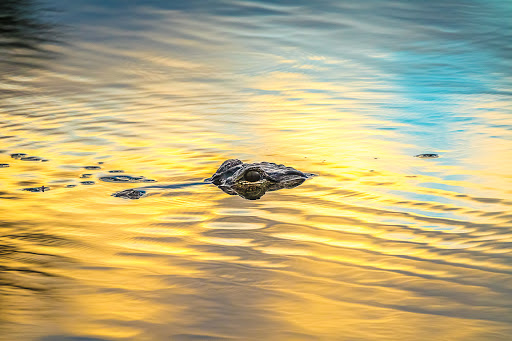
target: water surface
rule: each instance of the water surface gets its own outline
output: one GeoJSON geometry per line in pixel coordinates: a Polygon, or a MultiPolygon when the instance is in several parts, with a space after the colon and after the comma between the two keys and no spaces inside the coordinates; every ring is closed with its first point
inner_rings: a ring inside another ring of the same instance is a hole
{"type": "Polygon", "coordinates": [[[0,326],[2,339],[54,341],[145,340],[510,340],[512,336],[512,162],[512,67],[512,5],[507,1],[293,1],[189,1],[3,0],[0,8],[0,162],[10,165],[0,169],[0,326]],[[296,188],[270,192],[255,202],[227,194],[212,185],[186,186],[211,176],[222,162],[228,158],[279,163],[319,175],[296,188]],[[139,200],[122,200],[109,194],[141,184],[103,182],[99,178],[121,169],[123,174],[156,180],[169,189],[139,200]],[[13,159],[11,153],[25,153],[48,162],[13,159]],[[420,153],[439,153],[436,159],[414,158],[420,153]],[[43,192],[21,191],[38,185],[51,187],[43,192]]]}

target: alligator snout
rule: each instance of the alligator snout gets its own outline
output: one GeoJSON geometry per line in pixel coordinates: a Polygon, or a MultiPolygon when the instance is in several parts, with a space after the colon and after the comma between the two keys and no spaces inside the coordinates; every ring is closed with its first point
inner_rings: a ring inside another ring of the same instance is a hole
{"type": "Polygon", "coordinates": [[[273,191],[285,188],[292,188],[301,184],[307,179],[315,175],[314,174],[304,173],[291,167],[268,162],[248,163],[244,163],[237,159],[231,159],[224,162],[217,171],[211,178],[207,179],[227,193],[233,195],[237,194],[242,197],[252,200],[258,199],[269,191],[273,191]]]}

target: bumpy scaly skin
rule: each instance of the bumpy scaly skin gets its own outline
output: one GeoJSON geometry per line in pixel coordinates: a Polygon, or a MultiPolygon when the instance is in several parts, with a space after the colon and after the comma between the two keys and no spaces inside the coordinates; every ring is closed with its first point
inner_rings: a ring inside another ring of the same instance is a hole
{"type": "Polygon", "coordinates": [[[315,176],[316,174],[304,173],[293,168],[268,162],[250,163],[244,163],[237,159],[229,159],[223,163],[212,177],[205,180],[211,182],[230,195],[239,195],[247,199],[252,200],[258,199],[268,191],[273,191],[285,188],[292,188],[300,185],[308,178],[315,176]]]}
{"type": "Polygon", "coordinates": [[[34,192],[45,192],[50,190],[50,187],[42,186],[40,187],[26,188],[22,189],[25,191],[34,192]]]}
{"type": "Polygon", "coordinates": [[[146,177],[140,176],[136,177],[127,175],[115,175],[111,176],[106,176],[100,177],[100,180],[107,182],[128,183],[149,182],[155,182],[155,180],[144,178],[146,177]]]}
{"type": "Polygon", "coordinates": [[[127,199],[139,199],[145,195],[146,193],[146,191],[137,189],[129,189],[121,191],[112,194],[112,196],[117,197],[119,197],[127,199]]]}
{"type": "Polygon", "coordinates": [[[420,158],[430,158],[428,159],[435,158],[439,158],[439,155],[434,153],[427,153],[425,154],[421,154],[415,155],[415,157],[420,158]]]}
{"type": "MultiPolygon", "coordinates": [[[[237,159],[231,159],[224,162],[219,168],[213,176],[200,183],[194,183],[165,186],[153,186],[122,190],[111,195],[127,199],[138,199],[146,195],[146,189],[152,189],[179,188],[211,183],[215,185],[225,192],[231,195],[239,195],[245,199],[254,200],[258,199],[268,191],[273,191],[285,188],[292,188],[301,184],[307,179],[316,175],[308,173],[304,173],[293,168],[266,162],[254,163],[244,163],[237,159]]],[[[114,177],[99,178],[105,182],[114,177]]],[[[137,182],[135,181],[117,181],[120,182],[137,182]]]]}

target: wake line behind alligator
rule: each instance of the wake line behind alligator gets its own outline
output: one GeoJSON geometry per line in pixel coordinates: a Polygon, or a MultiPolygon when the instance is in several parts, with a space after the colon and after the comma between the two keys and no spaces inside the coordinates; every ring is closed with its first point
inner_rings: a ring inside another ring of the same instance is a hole
{"type": "Polygon", "coordinates": [[[291,167],[268,162],[250,163],[244,163],[237,159],[229,159],[224,162],[214,174],[203,182],[197,182],[173,185],[151,186],[124,190],[112,194],[112,196],[128,199],[139,199],[147,194],[147,190],[154,189],[161,189],[180,188],[199,185],[209,184],[213,184],[226,193],[232,195],[238,195],[249,200],[255,200],[260,198],[268,191],[274,191],[286,188],[293,188],[298,186],[308,179],[316,175],[309,173],[304,173],[291,167]]]}

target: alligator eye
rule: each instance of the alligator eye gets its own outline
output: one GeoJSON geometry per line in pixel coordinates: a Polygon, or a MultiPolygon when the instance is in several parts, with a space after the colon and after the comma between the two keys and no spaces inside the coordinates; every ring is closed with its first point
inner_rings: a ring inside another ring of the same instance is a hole
{"type": "Polygon", "coordinates": [[[247,181],[251,182],[255,182],[261,179],[261,176],[259,172],[252,170],[253,171],[248,171],[244,176],[247,181]]]}

